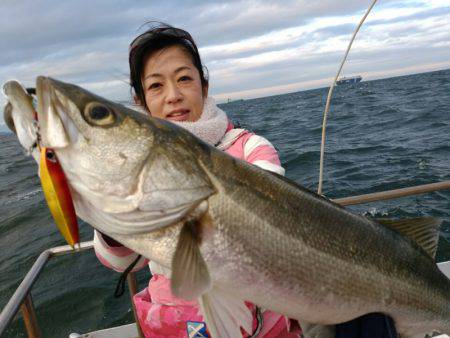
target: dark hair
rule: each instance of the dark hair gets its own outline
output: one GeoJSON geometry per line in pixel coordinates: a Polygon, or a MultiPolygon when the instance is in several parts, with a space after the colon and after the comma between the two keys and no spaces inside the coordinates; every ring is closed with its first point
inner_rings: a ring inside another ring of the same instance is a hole
{"type": "Polygon", "coordinates": [[[173,46],[179,46],[185,50],[190,56],[193,64],[199,72],[202,88],[208,87],[208,74],[206,68],[203,67],[200,57],[198,49],[192,37],[187,31],[173,27],[167,24],[158,22],[157,24],[138,36],[131,42],[129,52],[130,84],[134,93],[142,105],[148,109],[146,106],[144,90],[142,83],[142,73],[145,60],[148,56],[157,51],[173,46]]]}

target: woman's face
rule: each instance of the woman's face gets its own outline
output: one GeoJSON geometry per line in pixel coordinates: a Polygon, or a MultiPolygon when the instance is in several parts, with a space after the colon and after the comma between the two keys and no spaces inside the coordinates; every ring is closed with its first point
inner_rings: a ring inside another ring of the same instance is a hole
{"type": "Polygon", "coordinates": [[[158,118],[176,121],[188,121],[192,122],[198,120],[202,113],[204,100],[207,94],[207,88],[203,89],[198,69],[194,66],[188,53],[178,46],[172,46],[152,54],[144,61],[143,75],[142,80],[146,104],[151,115],[158,118]]]}

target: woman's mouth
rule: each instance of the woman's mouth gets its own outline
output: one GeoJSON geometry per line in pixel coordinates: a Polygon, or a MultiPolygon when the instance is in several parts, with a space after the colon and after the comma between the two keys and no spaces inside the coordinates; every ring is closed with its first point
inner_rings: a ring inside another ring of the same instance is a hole
{"type": "Polygon", "coordinates": [[[166,115],[166,119],[168,120],[175,121],[185,121],[189,119],[189,115],[190,111],[189,109],[177,109],[170,112],[170,113],[166,115]]]}

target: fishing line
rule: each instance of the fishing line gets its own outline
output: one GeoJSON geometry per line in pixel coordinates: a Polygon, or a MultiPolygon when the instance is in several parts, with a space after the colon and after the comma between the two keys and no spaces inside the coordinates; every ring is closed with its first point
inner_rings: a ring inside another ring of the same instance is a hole
{"type": "Polygon", "coordinates": [[[338,71],[331,86],[330,87],[327,98],[322,127],[322,138],[321,145],[320,162],[319,177],[318,190],[317,194],[322,194],[323,174],[324,156],[324,152],[326,133],[326,127],[327,117],[329,110],[333,90],[346,60],[352,45],[357,33],[368,15],[375,4],[377,0],[373,0],[371,4],[365,14],[362,18],[354,32],[347,49],[338,71]]]}
{"type": "Polygon", "coordinates": [[[124,294],[125,290],[125,283],[128,275],[132,270],[135,266],[142,256],[138,255],[134,261],[124,270],[119,279],[114,293],[114,297],[117,298],[121,297],[124,294]]]}
{"type": "Polygon", "coordinates": [[[257,326],[252,334],[249,338],[254,338],[258,336],[262,329],[264,321],[263,318],[262,312],[260,307],[256,306],[256,312],[257,326]]]}

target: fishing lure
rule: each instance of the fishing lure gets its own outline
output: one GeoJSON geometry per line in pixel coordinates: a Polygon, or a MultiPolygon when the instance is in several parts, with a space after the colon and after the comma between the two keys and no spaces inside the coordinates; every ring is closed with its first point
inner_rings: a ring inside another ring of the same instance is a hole
{"type": "Polygon", "coordinates": [[[45,197],[51,213],[59,230],[69,245],[74,248],[75,244],[79,243],[79,235],[77,219],[73,203],[66,177],[57,158],[56,154],[53,149],[42,147],[40,157],[39,174],[45,197]]]}

